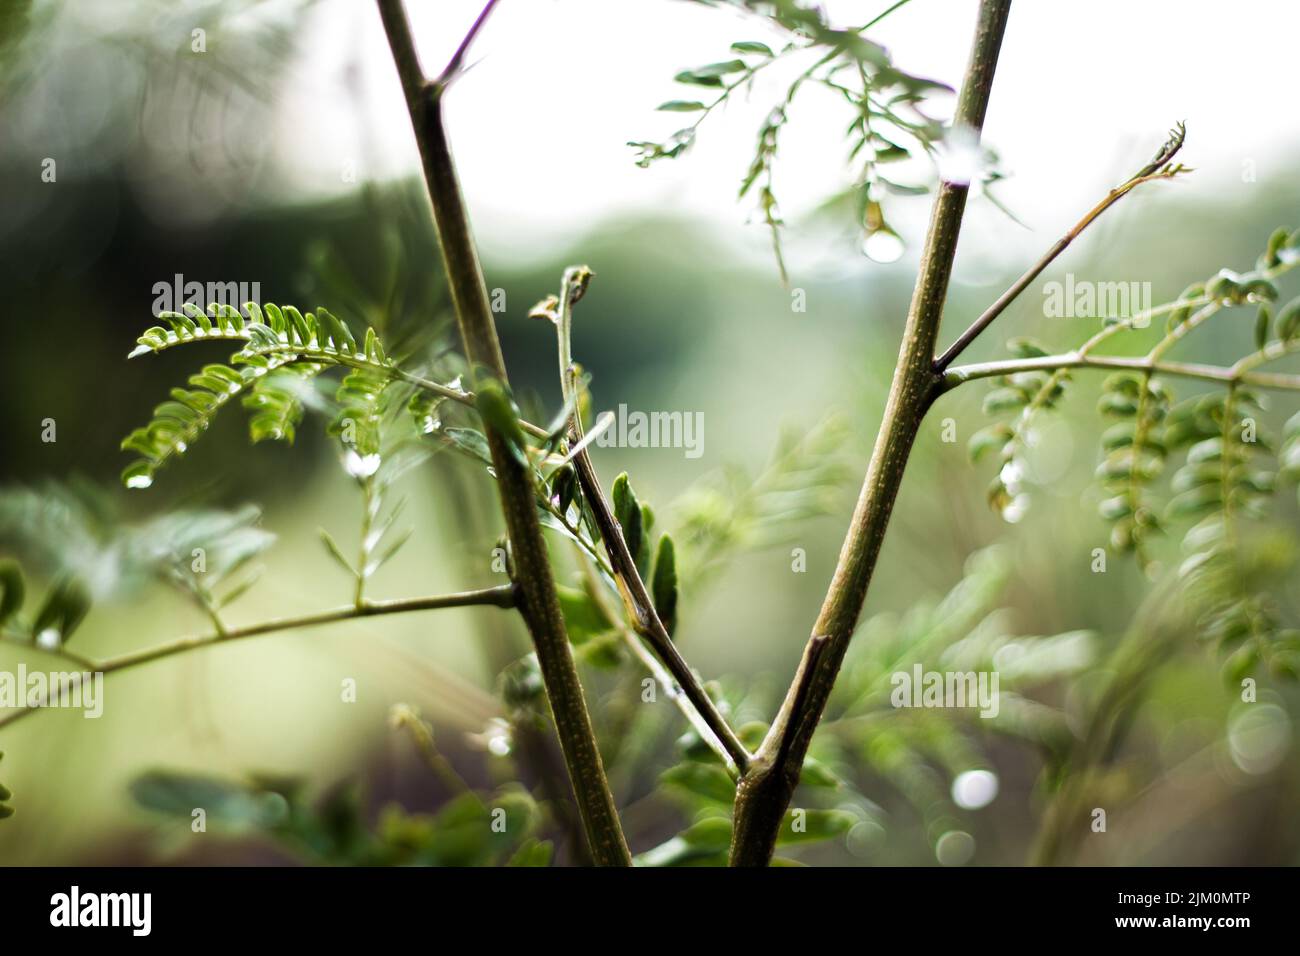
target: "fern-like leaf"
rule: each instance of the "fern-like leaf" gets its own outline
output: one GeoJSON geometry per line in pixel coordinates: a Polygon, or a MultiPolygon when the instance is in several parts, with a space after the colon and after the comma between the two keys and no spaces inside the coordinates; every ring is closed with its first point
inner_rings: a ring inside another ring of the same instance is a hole
{"type": "Polygon", "coordinates": [[[210,364],[189,379],[190,389],[173,389],[170,400],[156,407],[149,424],[130,433],[121,447],[141,455],[121,475],[128,488],[148,488],[160,467],[189,448],[205,432],[219,411],[237,396],[250,414],[251,440],[293,440],[304,413],[304,384],[331,366],[352,368],[339,397],[364,432],[365,444],[378,446],[378,417],[374,409],[367,410],[397,374],[374,330],[369,328],[360,344],[344,322],[323,308],[304,314],[294,307],[246,302],[243,313],[228,305],[214,303],[204,310],[188,302],[181,312],[163,312],[160,316],[168,325],[152,327],[140,336],[130,357],[159,352],[183,344],[209,340],[241,343],[228,365],[210,364]]]}
{"type": "MultiPolygon", "coordinates": [[[[326,367],[318,362],[278,366],[273,373],[261,377],[241,401],[250,414],[249,428],[251,441],[255,443],[266,440],[282,440],[292,444],[296,434],[296,429],[304,414],[303,389],[309,387],[308,382],[326,367]]],[[[262,357],[262,362],[270,361],[262,357]]]]}
{"type": "Polygon", "coordinates": [[[336,394],[340,409],[330,427],[331,433],[337,434],[361,456],[377,454],[380,450],[383,417],[386,410],[385,393],[393,379],[375,369],[353,369],[342,380],[336,394]]]}
{"type": "Polygon", "coordinates": [[[204,433],[221,409],[232,399],[245,393],[265,371],[250,367],[241,372],[227,365],[209,364],[189,379],[192,390],[172,389],[170,400],[155,407],[149,424],[134,431],[123,440],[121,448],[139,453],[140,457],[123,471],[122,478],[128,488],[147,488],[152,485],[156,472],[172,458],[183,453],[204,433]]]}
{"type": "Polygon", "coordinates": [[[1119,421],[1103,432],[1102,443],[1105,456],[1096,473],[1107,496],[1099,506],[1101,516],[1112,523],[1111,544],[1119,552],[1134,552],[1143,567],[1151,566],[1146,544],[1150,535],[1161,530],[1156,504],[1149,489],[1163,471],[1167,452],[1160,433],[1169,410],[1170,395],[1163,383],[1149,374],[1141,375],[1115,374],[1103,383],[1099,411],[1119,421]]]}

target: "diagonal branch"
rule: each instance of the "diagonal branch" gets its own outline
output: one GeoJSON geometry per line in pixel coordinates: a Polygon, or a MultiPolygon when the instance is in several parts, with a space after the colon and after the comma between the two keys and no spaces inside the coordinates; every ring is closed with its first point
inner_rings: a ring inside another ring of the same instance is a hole
{"type": "Polygon", "coordinates": [[[716,736],[697,708],[673,686],[677,682],[660,661],[630,627],[616,609],[604,597],[601,583],[592,569],[592,561],[575,543],[574,548],[579,557],[579,565],[584,578],[584,589],[596,605],[602,616],[623,638],[630,650],[663,688],[701,739],[712,749],[733,776],[741,774],[732,755],[716,736]]]}
{"type": "MultiPolygon", "coordinates": [[[[595,862],[602,865],[631,865],[631,859],[606,776],[563,619],[536,504],[532,470],[517,458],[506,435],[484,422],[520,594],[520,610],[531,635],[572,784],[595,862]]],[[[452,300],[472,377],[493,379],[505,386],[507,375],[468,214],[443,123],[442,106],[443,83],[428,81],[421,70],[402,0],[376,0],[402,84],[420,154],[452,300]]],[[[482,15],[461,50],[483,23],[482,15]]]]}
{"type": "Polygon", "coordinates": [[[1186,170],[1180,165],[1169,165],[1172,159],[1182,147],[1185,139],[1185,127],[1180,123],[1171,131],[1171,135],[1150,162],[1124,183],[1114,188],[1086,214],[956,339],[935,361],[936,370],[943,371],[1086,229],[1098,217],[1135,188],[1145,183],[1173,177],[1186,170]]]}
{"type": "Polygon", "coordinates": [[[577,399],[578,384],[572,357],[571,336],[573,306],[583,295],[592,273],[584,267],[572,267],[564,272],[561,292],[553,312],[547,313],[556,324],[559,365],[564,403],[575,408],[569,420],[571,435],[580,447],[573,460],[582,493],[590,506],[634,630],[645,639],[710,731],[742,774],[749,768],[751,756],[711,699],[673,642],[654,605],[585,447],[580,445],[583,439],[581,417],[577,399]]]}
{"type": "Polygon", "coordinates": [[[489,0],[486,4],[465,36],[450,60],[435,82],[437,86],[444,88],[462,72],[463,63],[471,46],[491,14],[498,0],[489,0]]]}

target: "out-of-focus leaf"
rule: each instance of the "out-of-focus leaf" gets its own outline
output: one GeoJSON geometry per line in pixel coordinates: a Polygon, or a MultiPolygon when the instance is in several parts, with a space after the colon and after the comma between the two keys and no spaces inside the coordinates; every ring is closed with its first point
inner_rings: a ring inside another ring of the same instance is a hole
{"type": "Polygon", "coordinates": [[[557,594],[570,640],[576,645],[583,644],[591,638],[610,629],[610,624],[589,594],[584,591],[564,586],[557,586],[557,594]]]}
{"type": "Polygon", "coordinates": [[[195,809],[203,809],[208,822],[237,829],[264,829],[280,824],[286,819],[287,805],[283,796],[215,778],[158,770],[143,774],[131,784],[131,793],[136,802],[146,809],[190,820],[195,809]]]}
{"type": "Polygon", "coordinates": [[[723,767],[717,764],[686,762],[670,768],[661,775],[660,782],[671,790],[679,791],[691,797],[703,799],[707,803],[729,807],[734,803],[736,785],[723,767]]]}
{"type": "Polygon", "coordinates": [[[20,567],[14,560],[0,560],[0,628],[21,609],[25,594],[24,578],[20,567]]]}
{"type": "Polygon", "coordinates": [[[815,809],[792,809],[786,813],[777,838],[777,846],[784,846],[821,842],[845,835],[859,819],[850,812],[839,810],[815,809]]]}
{"type": "Polygon", "coordinates": [[[678,599],[678,582],[676,566],[675,549],[672,538],[666,533],[661,536],[657,548],[652,581],[652,591],[655,608],[669,634],[675,631],[678,599]]]}
{"type": "Polygon", "coordinates": [[[70,638],[89,610],[91,603],[90,595],[84,584],[74,576],[64,574],[53,583],[33,624],[33,634],[40,638],[51,633],[59,643],[64,643],[70,638]]]}
{"type": "Polygon", "coordinates": [[[534,838],[528,838],[511,857],[506,865],[512,867],[549,867],[553,854],[553,844],[549,841],[540,841],[534,838]]]}

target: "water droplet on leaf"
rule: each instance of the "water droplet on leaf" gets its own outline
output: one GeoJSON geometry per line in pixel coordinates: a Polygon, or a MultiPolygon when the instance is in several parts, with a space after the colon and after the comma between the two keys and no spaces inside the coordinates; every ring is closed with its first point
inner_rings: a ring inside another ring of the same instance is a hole
{"type": "Polygon", "coordinates": [[[883,228],[873,232],[867,236],[863,243],[863,253],[874,262],[885,264],[896,262],[902,257],[905,247],[901,238],[889,228],[883,228]]]}
{"type": "Polygon", "coordinates": [[[380,455],[374,453],[360,456],[354,449],[348,449],[345,458],[344,467],[348,474],[356,478],[367,478],[375,474],[381,463],[380,455]]]}

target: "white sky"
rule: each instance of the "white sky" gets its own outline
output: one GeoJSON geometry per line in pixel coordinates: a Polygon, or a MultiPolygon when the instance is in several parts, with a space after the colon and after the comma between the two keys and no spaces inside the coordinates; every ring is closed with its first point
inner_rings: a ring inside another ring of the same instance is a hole
{"type": "MultiPolygon", "coordinates": [[[[707,120],[697,145],[684,157],[639,170],[627,140],[663,138],[683,124],[683,115],[654,112],[664,99],[706,96],[671,81],[677,70],[723,59],[733,39],[780,40],[756,19],[679,0],[503,0],[472,52],[477,64],[452,93],[448,107],[450,132],[480,238],[490,250],[545,255],[575,241],[602,219],[636,213],[677,213],[698,216],[738,243],[765,251],[763,230],[744,225],[750,209],[734,200],[758,125],[784,87],[779,75],[757,84],[754,96],[707,120]]],[[[1041,249],[1112,185],[1147,159],[1175,120],[1187,120],[1190,137],[1182,159],[1198,171],[1191,178],[1156,189],[1184,190],[1188,199],[1256,188],[1242,177],[1249,162],[1261,183],[1295,169],[1291,150],[1297,143],[1295,41],[1300,25],[1300,4],[1267,0],[1015,0],[984,136],[1013,176],[998,193],[1034,230],[1030,234],[990,215],[968,226],[997,256],[1041,249]]],[[[377,15],[370,0],[333,0],[318,7],[283,110],[285,157],[306,192],[343,190],[339,166],[355,161],[360,175],[382,178],[416,170],[415,148],[377,15]],[[364,112],[346,97],[344,78],[348,63],[362,66],[364,112]]],[[[785,215],[792,219],[847,184],[842,133],[850,117],[845,108],[815,91],[798,101],[776,176],[785,215]]],[[[904,68],[957,85],[967,56],[976,0],[914,0],[872,31],[904,68]]],[[[479,11],[481,0],[407,0],[427,71],[439,69],[479,11]]],[[[862,22],[888,6],[883,0],[828,0],[824,5],[836,24],[862,22]]],[[[904,200],[900,228],[915,235],[926,213],[925,201],[904,200]]]]}

